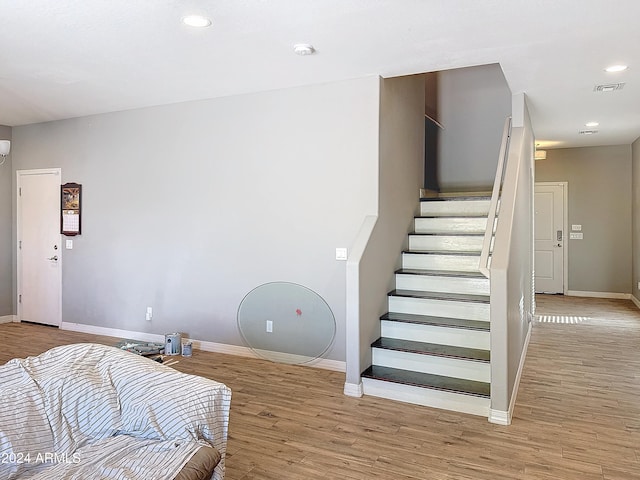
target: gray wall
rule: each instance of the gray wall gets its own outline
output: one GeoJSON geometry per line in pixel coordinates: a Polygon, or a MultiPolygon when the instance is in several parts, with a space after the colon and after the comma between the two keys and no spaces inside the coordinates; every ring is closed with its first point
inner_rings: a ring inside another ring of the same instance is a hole
{"type": "MultiPolygon", "coordinates": [[[[358,319],[359,327],[353,335],[359,337],[348,343],[349,348],[359,348],[358,360],[347,364],[347,383],[359,383],[360,373],[371,364],[371,344],[380,334],[380,315],[387,311],[387,293],[394,288],[394,273],[400,264],[402,250],[408,242],[407,233],[412,230],[412,220],[419,207],[419,191],[422,183],[424,163],[424,79],[421,75],[382,80],[381,84],[380,105],[380,132],[379,145],[380,159],[378,185],[379,202],[376,223],[359,265],[358,319]]],[[[347,355],[351,360],[354,355],[347,355]]]]}
{"type": "MultiPolygon", "coordinates": [[[[12,152],[7,157],[4,165],[0,166],[0,317],[13,314],[12,261],[13,252],[12,243],[12,202],[13,198],[12,191],[12,152]]],[[[12,128],[0,125],[0,139],[5,140],[11,140],[12,128]]]]}
{"type": "Polygon", "coordinates": [[[553,181],[568,181],[568,214],[569,230],[573,224],[582,224],[583,240],[569,240],[568,259],[568,290],[575,291],[617,293],[632,293],[632,165],[630,145],[590,147],[547,150],[547,160],[536,161],[536,182],[553,181]]]}
{"type": "Polygon", "coordinates": [[[632,279],[631,292],[636,299],[640,301],[640,291],[638,288],[638,282],[640,282],[640,137],[632,145],[632,255],[633,259],[632,264],[632,279]]]}
{"type": "Polygon", "coordinates": [[[505,119],[511,114],[512,94],[499,65],[495,64],[439,72],[439,119],[444,128],[440,131],[439,148],[439,183],[441,191],[491,190],[495,176],[500,146],[505,119]]]}
{"type": "Polygon", "coordinates": [[[506,169],[491,265],[491,400],[492,418],[509,423],[515,399],[519,370],[526,354],[526,343],[534,304],[532,282],[533,258],[533,156],[534,144],[532,128],[524,95],[518,94],[513,97],[514,111],[512,134],[506,169]],[[509,412],[507,418],[500,418],[500,412],[509,412]]]}
{"type": "Polygon", "coordinates": [[[237,309],[244,296],[257,285],[278,280],[300,283],[322,295],[336,316],[337,336],[328,358],[339,360],[345,359],[345,262],[335,261],[335,248],[349,246],[365,215],[377,209],[379,77],[371,77],[357,80],[149,108],[14,128],[14,169],[62,167],[63,182],[74,181],[83,184],[83,234],[75,239],[74,250],[63,250],[63,321],[159,334],[180,330],[193,338],[233,345],[243,345],[236,324],[237,309]],[[153,322],[145,322],[145,306],[154,307],[153,322]]]}

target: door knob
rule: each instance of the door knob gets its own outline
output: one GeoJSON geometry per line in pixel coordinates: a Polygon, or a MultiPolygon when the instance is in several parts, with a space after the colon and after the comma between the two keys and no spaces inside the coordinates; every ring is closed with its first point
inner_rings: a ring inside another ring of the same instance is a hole
{"type": "Polygon", "coordinates": [[[50,260],[57,261],[58,259],[57,255],[54,256],[47,259],[50,260]]]}
{"type": "Polygon", "coordinates": [[[555,246],[559,247],[562,247],[562,244],[559,243],[555,246]]]}

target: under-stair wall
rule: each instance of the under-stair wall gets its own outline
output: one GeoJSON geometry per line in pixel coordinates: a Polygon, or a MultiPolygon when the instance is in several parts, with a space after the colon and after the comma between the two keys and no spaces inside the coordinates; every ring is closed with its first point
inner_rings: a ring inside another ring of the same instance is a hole
{"type": "Polygon", "coordinates": [[[380,79],[379,191],[377,210],[364,219],[360,233],[350,248],[346,269],[347,280],[346,321],[347,367],[344,394],[357,396],[362,395],[361,372],[371,361],[370,343],[379,336],[380,328],[379,316],[385,311],[386,294],[393,285],[393,272],[398,266],[398,252],[404,248],[413,218],[417,211],[416,193],[421,187],[424,164],[424,81],[421,76],[380,79]]]}

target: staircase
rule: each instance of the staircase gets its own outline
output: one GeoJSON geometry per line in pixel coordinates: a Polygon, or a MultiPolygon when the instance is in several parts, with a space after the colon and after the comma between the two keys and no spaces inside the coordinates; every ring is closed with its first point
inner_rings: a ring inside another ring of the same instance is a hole
{"type": "Polygon", "coordinates": [[[490,203],[489,194],[449,195],[420,199],[420,216],[415,218],[414,233],[409,235],[409,250],[402,253],[402,268],[396,272],[396,289],[388,294],[388,312],[381,317],[381,336],[372,345],[372,365],[362,373],[364,394],[489,417],[490,403],[490,347],[489,280],[479,272],[479,262],[490,203]]]}

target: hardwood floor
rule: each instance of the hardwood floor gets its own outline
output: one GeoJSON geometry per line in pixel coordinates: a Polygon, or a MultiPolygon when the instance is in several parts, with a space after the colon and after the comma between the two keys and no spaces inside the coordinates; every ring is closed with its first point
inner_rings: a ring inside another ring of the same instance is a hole
{"type": "MultiPolygon", "coordinates": [[[[371,397],[353,398],[342,395],[344,377],[342,373],[198,351],[189,359],[181,358],[175,369],[224,381],[233,391],[226,473],[227,480],[371,479],[556,479],[605,480],[640,479],[640,311],[629,301],[553,296],[537,296],[538,314],[586,316],[579,324],[535,323],[511,427],[492,425],[483,418],[409,405],[371,397]]],[[[84,341],[112,344],[117,340],[26,324],[4,324],[0,326],[0,364],[11,358],[37,354],[55,345],[84,341]]]]}

